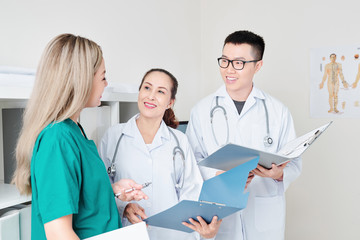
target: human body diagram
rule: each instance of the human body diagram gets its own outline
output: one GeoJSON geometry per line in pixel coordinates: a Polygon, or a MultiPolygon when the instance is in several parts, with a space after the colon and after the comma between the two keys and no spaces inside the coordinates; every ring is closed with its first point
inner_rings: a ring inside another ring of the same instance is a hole
{"type": "Polygon", "coordinates": [[[329,94],[329,102],[330,108],[328,111],[329,113],[334,112],[334,113],[338,113],[339,111],[337,107],[338,103],[338,95],[340,82],[339,84],[339,78],[341,79],[343,86],[347,89],[349,85],[348,84],[345,80],[343,74],[342,70],[342,66],[341,64],[336,62],[336,54],[331,54],[330,57],[331,62],[327,64],[326,63],[324,74],[322,80],[322,81],[319,86],[320,89],[322,89],[326,80],[328,80],[327,82],[327,86],[329,94]]]}

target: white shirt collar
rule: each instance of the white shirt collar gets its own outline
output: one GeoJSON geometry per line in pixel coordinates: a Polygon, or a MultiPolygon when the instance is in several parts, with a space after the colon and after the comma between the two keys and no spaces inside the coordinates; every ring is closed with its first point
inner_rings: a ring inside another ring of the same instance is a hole
{"type": "MultiPolygon", "coordinates": [[[[265,96],[262,91],[257,88],[254,85],[252,89],[252,90],[249,95],[246,101],[257,98],[261,99],[265,99],[265,96]]],[[[224,83],[214,94],[215,98],[216,96],[223,97],[227,97],[231,99],[231,98],[226,90],[226,87],[224,83]]]]}
{"type": "MultiPolygon", "coordinates": [[[[138,113],[129,120],[126,124],[123,130],[123,134],[124,134],[131,137],[136,137],[137,133],[138,135],[138,136],[142,138],[142,137],[136,123],[136,119],[139,117],[139,113],[138,113]]],[[[159,128],[155,136],[152,144],[153,146],[157,146],[163,142],[162,139],[169,140],[170,138],[170,133],[168,128],[164,121],[162,120],[159,128]]]]}

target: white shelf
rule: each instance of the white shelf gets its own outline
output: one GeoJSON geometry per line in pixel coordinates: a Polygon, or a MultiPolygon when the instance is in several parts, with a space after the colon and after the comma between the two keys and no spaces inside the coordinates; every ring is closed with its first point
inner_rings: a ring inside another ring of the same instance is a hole
{"type": "MultiPolygon", "coordinates": [[[[15,101],[28,100],[31,94],[32,89],[24,87],[25,88],[17,87],[1,86],[0,89],[0,101],[15,101]]],[[[101,100],[103,102],[137,102],[137,98],[138,94],[136,93],[109,92],[105,90],[103,94],[103,96],[101,100]]]]}
{"type": "Polygon", "coordinates": [[[16,205],[31,201],[31,196],[20,195],[20,194],[15,185],[9,184],[2,184],[1,182],[0,187],[0,209],[2,209],[16,205]]]}
{"type": "Polygon", "coordinates": [[[30,88],[24,87],[6,86],[0,86],[0,100],[4,101],[9,100],[25,100],[29,99],[32,89],[30,88]]]}

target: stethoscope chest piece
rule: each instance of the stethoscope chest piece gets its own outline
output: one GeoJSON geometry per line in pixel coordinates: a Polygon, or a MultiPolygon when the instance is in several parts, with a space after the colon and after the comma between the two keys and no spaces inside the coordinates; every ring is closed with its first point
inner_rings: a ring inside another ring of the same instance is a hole
{"type": "Polygon", "coordinates": [[[264,139],[264,144],[266,147],[270,147],[273,143],[273,139],[269,136],[266,136],[264,139]]]}
{"type": "Polygon", "coordinates": [[[109,168],[108,166],[107,173],[108,173],[110,177],[114,177],[116,172],[116,167],[114,163],[113,162],[109,168]]]}

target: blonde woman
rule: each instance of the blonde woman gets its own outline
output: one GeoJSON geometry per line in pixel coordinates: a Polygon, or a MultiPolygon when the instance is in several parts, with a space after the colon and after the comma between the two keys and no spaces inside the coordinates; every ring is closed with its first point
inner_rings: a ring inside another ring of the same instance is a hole
{"type": "Polygon", "coordinates": [[[99,106],[101,96],[107,84],[105,76],[105,66],[101,48],[91,40],[69,34],[64,34],[56,37],[48,44],[42,56],[37,72],[34,88],[24,114],[23,125],[16,149],[17,168],[13,180],[22,194],[32,194],[32,217],[31,238],[36,240],[47,239],[75,239],[91,237],[121,227],[114,196],[114,192],[121,192],[121,200],[126,201],[147,198],[145,194],[140,191],[141,186],[130,180],[122,180],[111,185],[106,173],[104,165],[99,156],[94,142],[87,139],[85,132],[77,121],[83,108],[99,106]],[[138,190],[125,194],[124,190],[133,186],[138,190]]]}

